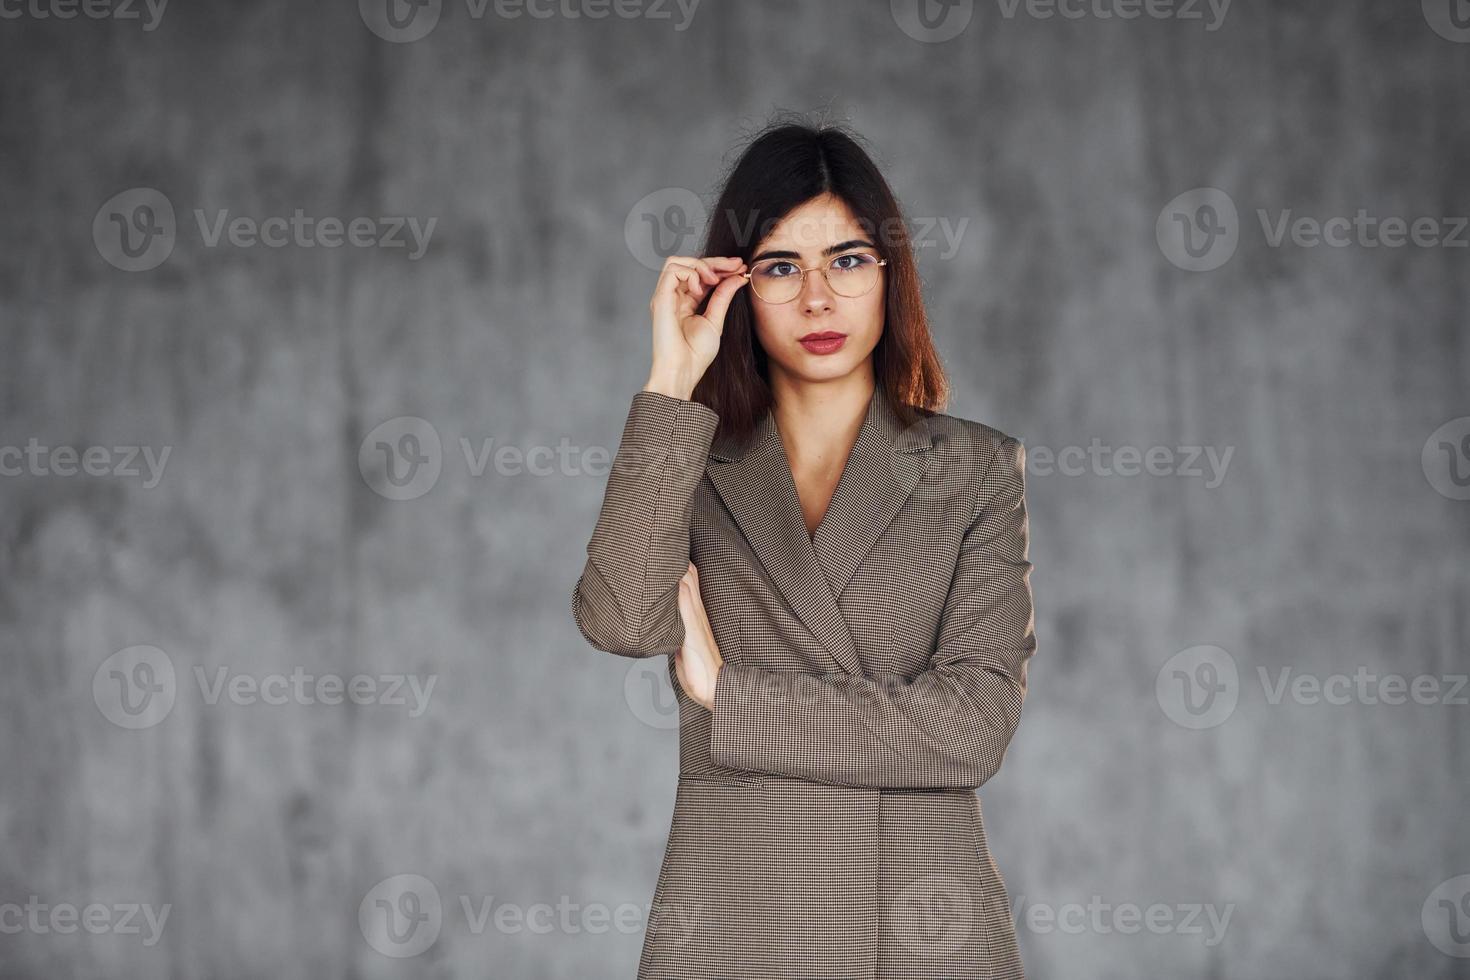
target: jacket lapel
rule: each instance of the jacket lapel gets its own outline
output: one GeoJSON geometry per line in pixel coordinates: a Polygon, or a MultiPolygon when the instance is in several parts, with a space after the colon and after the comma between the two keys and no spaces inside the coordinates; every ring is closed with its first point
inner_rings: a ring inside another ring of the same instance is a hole
{"type": "Polygon", "coordinates": [[[773,412],[767,410],[744,445],[722,436],[710,447],[710,479],[769,576],[791,608],[843,670],[855,675],[863,673],[857,650],[837,599],[866,555],[912,493],[929,462],[930,437],[926,418],[905,429],[889,407],[881,386],[876,386],[857,438],[814,539],[808,537],[798,494],[773,412]]]}

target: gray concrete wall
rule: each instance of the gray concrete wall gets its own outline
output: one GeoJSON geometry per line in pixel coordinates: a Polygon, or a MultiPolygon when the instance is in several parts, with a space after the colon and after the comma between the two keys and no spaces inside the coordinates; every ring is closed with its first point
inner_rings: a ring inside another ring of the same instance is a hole
{"type": "Polygon", "coordinates": [[[980,792],[993,852],[1011,890],[1030,977],[1466,977],[1469,925],[1470,710],[1452,678],[1467,671],[1470,418],[1467,274],[1470,46],[1446,3],[1256,2],[1130,20],[966,1],[925,29],[910,3],[699,2],[594,19],[589,0],[534,19],[448,0],[424,37],[436,3],[396,34],[372,5],[196,2],[96,19],[36,0],[0,22],[0,447],[0,657],[0,901],[17,930],[0,930],[0,977],[631,977],[671,810],[677,747],[667,701],[640,666],[590,650],[568,609],[628,401],[647,375],[650,262],[695,245],[685,229],[741,138],[777,107],[823,110],[865,134],[915,222],[934,330],[956,387],[950,413],[986,421],[1026,441],[1039,652],[1022,725],[1000,775],[980,792]],[[398,217],[435,221],[425,249],[286,238],[280,248],[212,235],[221,212],[259,222],[299,210],[311,220],[371,218],[360,234],[376,242],[398,217]],[[442,900],[438,936],[413,958],[373,927],[377,898],[432,897],[442,900]],[[1276,223],[1358,216],[1421,219],[1418,243],[1378,247],[1383,227],[1338,222],[1339,245],[1312,244],[1307,224],[1273,245],[1276,223]],[[273,685],[292,674],[361,683],[359,703],[325,704],[333,691],[273,685]],[[488,448],[568,450],[535,473],[479,455],[488,448]],[[381,443],[424,460],[387,482],[381,443]],[[1426,703],[1393,704],[1393,674],[1418,682],[1426,703]],[[99,933],[60,931],[91,902],[99,933]],[[1128,473],[1127,449],[1153,454],[1153,472],[1128,473]]]}

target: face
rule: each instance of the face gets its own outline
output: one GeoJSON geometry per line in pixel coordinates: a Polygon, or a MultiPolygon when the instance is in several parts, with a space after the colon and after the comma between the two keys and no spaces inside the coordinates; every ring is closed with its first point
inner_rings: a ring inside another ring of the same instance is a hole
{"type": "Polygon", "coordinates": [[[871,233],[866,232],[846,204],[828,193],[808,201],[785,216],[758,245],[748,263],[753,276],[748,295],[754,314],[757,336],[768,357],[772,384],[828,381],[872,368],[869,361],[884,325],[885,267],[870,265],[880,257],[871,233]],[[787,302],[770,302],[758,294],[761,289],[773,294],[783,288],[796,294],[787,302]],[[843,295],[855,291],[853,286],[871,282],[872,286],[860,295],[843,295]],[[815,334],[842,334],[840,341],[811,338],[815,334]],[[798,269],[810,269],[797,289],[798,269]],[[821,272],[828,269],[836,287],[821,272]]]}

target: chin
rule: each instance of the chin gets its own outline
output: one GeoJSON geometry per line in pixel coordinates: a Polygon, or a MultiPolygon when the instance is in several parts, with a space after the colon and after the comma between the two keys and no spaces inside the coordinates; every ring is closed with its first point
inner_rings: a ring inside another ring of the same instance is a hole
{"type": "Polygon", "coordinates": [[[788,374],[801,380],[814,382],[829,381],[845,377],[862,367],[863,363],[870,358],[871,352],[860,357],[846,357],[838,358],[831,356],[807,355],[800,358],[795,363],[783,365],[788,374]]]}

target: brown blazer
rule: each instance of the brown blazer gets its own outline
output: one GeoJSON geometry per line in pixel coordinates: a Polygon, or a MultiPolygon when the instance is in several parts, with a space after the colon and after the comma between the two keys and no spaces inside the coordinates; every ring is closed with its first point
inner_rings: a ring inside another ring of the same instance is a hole
{"type": "Polygon", "coordinates": [[[703,404],[643,391],[635,393],[571,605],[576,624],[593,648],[633,658],[672,653],[684,643],[676,589],[691,559],[699,570],[702,598],[723,659],[711,712],[689,698],[667,665],[680,710],[680,767],[673,816],[637,974],[638,980],[712,978],[923,978],[1023,979],[1005,883],[989,852],[976,790],[997,772],[1019,720],[1035,645],[1022,443],[984,424],[940,414],[903,428],[879,387],[816,535],[809,538],[779,430],[768,411],[745,446],[713,440],[719,416],[703,404]]]}

